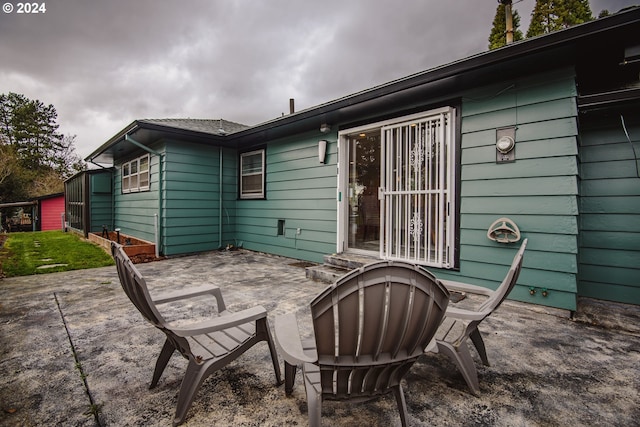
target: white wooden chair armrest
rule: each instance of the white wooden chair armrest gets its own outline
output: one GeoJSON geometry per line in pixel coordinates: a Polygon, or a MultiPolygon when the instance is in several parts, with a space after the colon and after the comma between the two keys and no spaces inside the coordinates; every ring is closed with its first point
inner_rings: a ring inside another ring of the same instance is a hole
{"type": "Polygon", "coordinates": [[[305,363],[313,363],[317,362],[317,354],[309,356],[310,350],[306,350],[306,353],[299,335],[297,320],[294,312],[288,314],[280,315],[275,318],[274,328],[275,330],[275,342],[285,361],[291,365],[299,365],[305,363]]]}
{"type": "Polygon", "coordinates": [[[232,313],[228,312],[224,315],[216,317],[212,319],[187,325],[173,323],[167,325],[177,336],[185,337],[208,333],[226,329],[248,323],[267,316],[266,311],[262,306],[257,306],[241,311],[232,313]]]}
{"type": "Polygon", "coordinates": [[[204,285],[202,286],[179,290],[161,294],[152,297],[153,302],[157,304],[163,304],[206,295],[211,295],[216,298],[218,306],[218,311],[221,312],[227,310],[219,287],[215,285],[204,285]]]}
{"type": "Polygon", "coordinates": [[[488,297],[492,296],[495,291],[481,286],[478,286],[450,280],[440,280],[449,291],[454,291],[470,293],[474,294],[483,295],[488,297]]]}

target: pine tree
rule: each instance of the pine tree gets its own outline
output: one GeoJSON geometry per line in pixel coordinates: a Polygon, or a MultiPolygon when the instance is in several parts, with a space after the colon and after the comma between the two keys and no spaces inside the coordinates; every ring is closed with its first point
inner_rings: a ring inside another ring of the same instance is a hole
{"type": "Polygon", "coordinates": [[[57,113],[53,105],[46,105],[38,100],[31,100],[19,93],[0,94],[0,201],[19,201],[25,198],[42,195],[51,190],[62,191],[63,179],[85,168],[84,164],[76,154],[73,145],[75,137],[62,135],[58,132],[57,113]]]}
{"type": "Polygon", "coordinates": [[[20,94],[10,93],[0,95],[0,131],[3,135],[3,139],[9,142],[14,148],[17,156],[23,167],[30,169],[38,169],[44,167],[53,167],[59,164],[59,155],[64,149],[64,135],[58,133],[57,112],[53,105],[46,105],[38,100],[31,100],[20,94]]]}
{"type": "Polygon", "coordinates": [[[553,31],[551,28],[553,23],[552,6],[552,0],[536,0],[536,3],[531,15],[531,19],[529,27],[526,34],[527,38],[532,37],[553,31]]]}
{"type": "MultiPolygon", "coordinates": [[[[493,26],[489,38],[489,49],[492,50],[506,45],[506,29],[505,4],[501,4],[498,5],[493,22],[493,26]]],[[[515,8],[512,13],[513,33],[513,41],[523,40],[523,34],[521,30],[519,30],[520,20],[520,16],[515,8]]]]}
{"type": "Polygon", "coordinates": [[[589,3],[589,0],[564,0],[558,3],[559,3],[557,11],[558,19],[558,24],[562,29],[575,25],[584,23],[594,19],[592,13],[589,3]]]}
{"type": "Polygon", "coordinates": [[[591,10],[588,0],[536,0],[536,4],[532,12],[530,25],[526,35],[528,37],[533,37],[548,33],[593,20],[593,16],[591,10]]]}

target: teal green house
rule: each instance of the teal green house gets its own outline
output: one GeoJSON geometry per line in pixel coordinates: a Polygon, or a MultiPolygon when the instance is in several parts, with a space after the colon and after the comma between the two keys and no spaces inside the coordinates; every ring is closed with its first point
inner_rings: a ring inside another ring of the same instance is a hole
{"type": "Polygon", "coordinates": [[[575,311],[578,296],[635,304],[640,304],[640,38],[640,8],[631,8],[614,15],[450,63],[251,127],[223,120],[164,119],[134,121],[86,157],[90,163],[109,166],[111,202],[103,207],[110,228],[157,244],[159,252],[167,256],[214,250],[232,246],[320,263],[330,254],[351,254],[417,262],[442,277],[493,287],[502,279],[520,241],[506,242],[491,240],[490,225],[506,217],[529,242],[520,279],[510,298],[575,311]]]}

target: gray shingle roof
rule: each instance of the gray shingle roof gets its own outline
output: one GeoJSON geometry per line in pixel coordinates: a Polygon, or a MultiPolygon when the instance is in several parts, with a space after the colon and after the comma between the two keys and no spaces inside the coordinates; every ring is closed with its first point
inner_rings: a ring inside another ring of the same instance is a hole
{"type": "Polygon", "coordinates": [[[249,126],[221,119],[172,119],[168,118],[166,119],[144,119],[138,120],[138,122],[164,126],[168,127],[212,134],[221,136],[241,131],[250,127],[249,126]]]}

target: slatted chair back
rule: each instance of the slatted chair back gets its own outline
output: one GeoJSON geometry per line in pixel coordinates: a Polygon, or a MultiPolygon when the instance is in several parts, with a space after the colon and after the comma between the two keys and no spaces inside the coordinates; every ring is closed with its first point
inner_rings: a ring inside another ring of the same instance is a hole
{"type": "Polygon", "coordinates": [[[482,312],[486,310],[489,314],[499,307],[509,294],[516,284],[519,277],[522,266],[524,254],[527,245],[528,239],[525,239],[521,245],[513,260],[509,270],[506,276],[490,298],[483,302],[478,311],[482,312]]]}
{"type": "Polygon", "coordinates": [[[322,393],[326,398],[342,399],[366,398],[387,392],[393,387],[397,387],[404,376],[432,339],[444,315],[448,302],[449,294],[445,287],[429,272],[415,265],[394,261],[381,261],[358,269],[340,279],[311,302],[311,307],[321,380],[322,393]]]}
{"type": "Polygon", "coordinates": [[[488,367],[489,363],[483,338],[478,326],[498,308],[508,295],[516,284],[522,267],[524,255],[528,240],[525,239],[518,250],[504,279],[495,291],[476,285],[446,280],[442,281],[448,289],[470,295],[480,295],[486,298],[480,306],[471,308],[466,308],[450,306],[442,325],[436,335],[436,346],[431,346],[426,349],[427,352],[439,352],[445,354],[455,363],[468,385],[472,393],[476,395],[480,395],[480,389],[477,371],[467,340],[471,341],[483,363],[488,367]]]}
{"type": "Polygon", "coordinates": [[[157,359],[151,385],[151,389],[156,386],[172,355],[177,351],[189,361],[178,395],[174,426],[183,423],[195,396],[206,377],[235,360],[258,342],[266,341],[269,348],[277,384],[281,384],[281,376],[276,349],[273,342],[267,318],[265,307],[257,306],[237,312],[227,311],[220,288],[212,284],[189,289],[182,289],[151,297],[145,280],[119,244],[112,242],[111,249],[121,284],[124,291],[134,305],[146,319],[166,335],[166,339],[157,359]],[[206,320],[200,321],[195,319],[191,322],[169,323],[164,319],[156,308],[156,304],[166,304],[189,300],[194,298],[200,300],[207,298],[216,300],[217,313],[212,313],[206,320]]]}
{"type": "Polygon", "coordinates": [[[166,337],[181,354],[186,358],[193,357],[189,343],[185,338],[179,337],[170,329],[166,327],[166,321],[159,312],[149,293],[146,281],[125,252],[124,247],[112,241],[111,247],[112,255],[116,263],[117,270],[121,285],[125,293],[144,318],[164,333],[166,337]]]}
{"type": "Polygon", "coordinates": [[[122,288],[131,301],[144,317],[155,326],[161,327],[165,324],[164,320],[152,302],[145,279],[125,253],[123,247],[118,245],[112,245],[112,252],[116,265],[122,288]]]}

